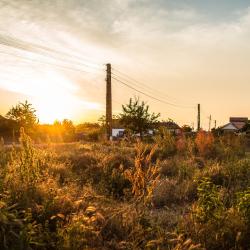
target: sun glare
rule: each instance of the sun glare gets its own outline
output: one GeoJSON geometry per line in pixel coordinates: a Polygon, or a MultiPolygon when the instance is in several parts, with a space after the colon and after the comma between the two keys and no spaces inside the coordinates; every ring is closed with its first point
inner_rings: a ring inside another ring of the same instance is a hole
{"type": "Polygon", "coordinates": [[[71,119],[75,121],[84,118],[85,112],[88,110],[98,110],[102,108],[98,103],[86,101],[86,97],[81,97],[77,96],[78,87],[76,84],[59,72],[51,70],[47,70],[44,72],[30,72],[21,78],[18,76],[13,75],[8,84],[1,83],[0,86],[11,91],[23,94],[23,95],[27,96],[27,100],[29,100],[34,106],[37,112],[37,117],[38,115],[40,123],[52,123],[56,120],[71,119]],[[81,116],[79,118],[79,111],[81,116]]]}

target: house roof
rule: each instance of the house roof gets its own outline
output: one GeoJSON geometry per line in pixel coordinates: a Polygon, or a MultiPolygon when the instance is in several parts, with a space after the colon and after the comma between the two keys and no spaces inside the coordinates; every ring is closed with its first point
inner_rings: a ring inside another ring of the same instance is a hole
{"type": "Polygon", "coordinates": [[[242,129],[248,121],[248,118],[246,117],[230,117],[230,122],[222,127],[220,127],[224,130],[234,130],[236,131],[242,129]]]}
{"type": "Polygon", "coordinates": [[[237,129],[241,129],[245,126],[246,122],[232,122],[232,123],[237,129]]]}
{"type": "Polygon", "coordinates": [[[156,124],[158,128],[159,127],[165,127],[169,129],[180,129],[180,126],[174,122],[172,121],[168,121],[166,122],[160,122],[156,124]]]}
{"type": "Polygon", "coordinates": [[[244,122],[244,123],[248,122],[248,117],[230,117],[230,120],[229,121],[233,123],[236,122],[244,122]]]}
{"type": "Polygon", "coordinates": [[[236,130],[234,131],[242,129],[244,127],[246,123],[244,122],[231,122],[227,124],[222,127],[223,130],[236,130]]]}
{"type": "Polygon", "coordinates": [[[239,129],[234,125],[234,124],[230,122],[230,123],[227,124],[222,127],[221,128],[221,129],[226,130],[235,130],[235,131],[239,129]]]}

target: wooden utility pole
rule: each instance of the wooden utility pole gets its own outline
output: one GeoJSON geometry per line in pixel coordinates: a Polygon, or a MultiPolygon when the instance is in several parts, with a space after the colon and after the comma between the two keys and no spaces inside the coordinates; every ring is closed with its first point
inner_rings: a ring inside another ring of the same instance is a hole
{"type": "Polygon", "coordinates": [[[111,64],[109,63],[110,64],[106,64],[106,130],[107,140],[111,140],[110,139],[112,135],[112,100],[111,83],[111,64]]]}
{"type": "Polygon", "coordinates": [[[211,131],[211,122],[212,118],[210,114],[209,119],[209,131],[211,131]]]}
{"type": "Polygon", "coordinates": [[[214,121],[214,126],[215,130],[217,126],[217,121],[215,119],[214,121]]]}
{"type": "Polygon", "coordinates": [[[198,104],[198,110],[197,123],[197,131],[201,130],[200,129],[200,104],[198,104]]]}

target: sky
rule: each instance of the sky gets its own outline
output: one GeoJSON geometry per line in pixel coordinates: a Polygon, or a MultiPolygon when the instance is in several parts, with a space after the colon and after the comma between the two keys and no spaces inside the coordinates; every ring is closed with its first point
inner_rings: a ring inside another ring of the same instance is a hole
{"type": "Polygon", "coordinates": [[[197,115],[197,104],[201,103],[201,117],[202,127],[207,128],[209,115],[220,125],[227,123],[230,116],[250,116],[250,69],[250,1],[238,0],[133,0],[0,0],[0,114],[5,115],[10,107],[27,99],[36,109],[40,122],[52,122],[56,119],[68,118],[77,123],[87,121],[95,121],[105,113],[105,63],[112,63],[113,77],[130,85],[128,86],[112,78],[113,113],[118,114],[121,110],[121,105],[128,102],[129,98],[138,96],[148,104],[152,112],[161,112],[161,119],[172,119],[180,124],[196,125],[197,115]]]}

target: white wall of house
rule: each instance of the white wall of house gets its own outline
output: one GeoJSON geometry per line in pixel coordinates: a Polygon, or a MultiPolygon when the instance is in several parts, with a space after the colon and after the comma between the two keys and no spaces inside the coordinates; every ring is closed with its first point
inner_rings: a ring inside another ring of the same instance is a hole
{"type": "Polygon", "coordinates": [[[112,130],[112,137],[118,137],[120,133],[124,133],[125,129],[119,129],[121,128],[115,129],[117,128],[113,129],[112,130]]]}

